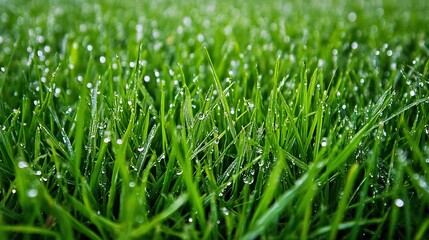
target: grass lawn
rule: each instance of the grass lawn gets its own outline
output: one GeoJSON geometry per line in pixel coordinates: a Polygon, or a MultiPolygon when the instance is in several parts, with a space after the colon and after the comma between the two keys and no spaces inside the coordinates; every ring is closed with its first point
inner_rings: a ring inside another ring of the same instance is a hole
{"type": "Polygon", "coordinates": [[[386,239],[428,239],[429,229],[429,0],[356,0],[263,1],[213,0],[76,0],[0,1],[0,239],[386,239]]]}

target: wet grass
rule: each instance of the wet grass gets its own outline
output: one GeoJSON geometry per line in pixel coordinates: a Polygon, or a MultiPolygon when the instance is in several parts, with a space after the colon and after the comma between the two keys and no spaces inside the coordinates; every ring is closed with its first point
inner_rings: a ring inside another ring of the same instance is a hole
{"type": "Polygon", "coordinates": [[[44,0],[40,1],[0,1],[0,239],[75,239],[79,238],[100,239],[182,238],[191,239],[423,239],[429,234],[429,38],[427,29],[429,5],[426,1],[314,1],[310,4],[280,1],[244,3],[237,1],[95,1],[44,0]]]}

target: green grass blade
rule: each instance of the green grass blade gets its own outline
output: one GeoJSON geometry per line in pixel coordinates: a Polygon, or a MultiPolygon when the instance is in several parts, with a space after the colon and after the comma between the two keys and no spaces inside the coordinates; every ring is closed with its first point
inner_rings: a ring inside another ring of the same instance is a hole
{"type": "Polygon", "coordinates": [[[350,169],[344,188],[344,189],[337,211],[336,211],[334,220],[331,226],[331,229],[329,237],[331,240],[337,238],[338,231],[342,220],[346,211],[348,202],[349,201],[349,197],[353,189],[354,183],[358,173],[359,168],[358,164],[353,164],[350,169]]]}

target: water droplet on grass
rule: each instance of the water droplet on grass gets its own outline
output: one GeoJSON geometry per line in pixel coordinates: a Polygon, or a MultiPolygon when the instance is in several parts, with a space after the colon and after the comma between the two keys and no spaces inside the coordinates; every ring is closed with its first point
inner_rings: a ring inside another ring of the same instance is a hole
{"type": "Polygon", "coordinates": [[[204,120],[205,119],[205,115],[202,113],[198,113],[197,116],[198,120],[204,120]]]}
{"type": "Polygon", "coordinates": [[[106,143],[109,143],[111,141],[110,137],[106,137],[106,139],[105,137],[103,141],[106,143]]]}
{"type": "Polygon", "coordinates": [[[28,163],[24,161],[20,161],[19,163],[18,161],[18,167],[22,169],[23,168],[24,168],[28,167],[28,163]]]}
{"type": "Polygon", "coordinates": [[[394,202],[395,205],[400,208],[404,206],[404,201],[401,199],[396,199],[394,202]]]}
{"type": "Polygon", "coordinates": [[[227,216],[229,215],[229,212],[227,208],[226,207],[222,207],[221,210],[224,215],[227,216]]]}
{"type": "Polygon", "coordinates": [[[351,22],[355,22],[357,18],[357,14],[354,12],[350,12],[348,15],[348,20],[351,22]]]}
{"type": "Polygon", "coordinates": [[[388,50],[386,53],[386,55],[390,57],[391,56],[393,55],[393,51],[392,50],[388,50]]]}
{"type": "Polygon", "coordinates": [[[33,188],[31,190],[30,188],[27,192],[27,196],[31,198],[33,198],[37,196],[38,194],[38,190],[33,188]]]}
{"type": "Polygon", "coordinates": [[[245,176],[243,180],[245,184],[249,184],[249,185],[253,183],[254,181],[254,179],[252,175],[247,175],[249,176],[245,176]]]}
{"type": "Polygon", "coordinates": [[[423,188],[426,188],[428,185],[426,181],[422,178],[420,178],[419,181],[419,186],[423,188]]]}
{"type": "Polygon", "coordinates": [[[321,147],[326,147],[327,145],[327,138],[325,137],[323,137],[321,143],[321,147]]]}
{"type": "Polygon", "coordinates": [[[144,217],[141,215],[137,215],[135,219],[136,222],[141,224],[142,223],[144,222],[144,217]]]}

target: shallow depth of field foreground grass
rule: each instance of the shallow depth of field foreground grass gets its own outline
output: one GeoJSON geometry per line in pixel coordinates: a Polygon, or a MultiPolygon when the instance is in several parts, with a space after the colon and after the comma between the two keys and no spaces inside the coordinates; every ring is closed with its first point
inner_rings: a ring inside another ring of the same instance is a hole
{"type": "Polygon", "coordinates": [[[429,235],[429,3],[424,0],[405,1],[395,0],[362,1],[314,0],[304,4],[299,1],[196,1],[67,0],[15,1],[0,0],[0,239],[169,239],[173,238],[202,239],[423,239],[429,235]]]}

